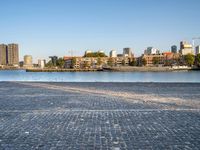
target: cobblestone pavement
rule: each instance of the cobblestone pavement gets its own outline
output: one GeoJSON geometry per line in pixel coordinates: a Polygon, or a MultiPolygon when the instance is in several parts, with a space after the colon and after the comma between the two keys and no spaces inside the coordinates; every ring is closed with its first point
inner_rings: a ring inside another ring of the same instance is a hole
{"type": "Polygon", "coordinates": [[[135,149],[187,149],[196,150],[200,149],[200,109],[199,105],[200,99],[200,84],[172,83],[44,83],[0,82],[0,149],[13,150],[29,150],[34,149],[47,150],[86,149],[84,150],[108,149],[112,150],[135,149]]]}

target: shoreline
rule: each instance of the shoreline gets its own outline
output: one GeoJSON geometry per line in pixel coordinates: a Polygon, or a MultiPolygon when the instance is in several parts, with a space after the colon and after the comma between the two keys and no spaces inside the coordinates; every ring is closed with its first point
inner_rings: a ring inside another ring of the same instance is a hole
{"type": "Polygon", "coordinates": [[[195,69],[190,67],[186,68],[179,68],[163,67],[134,67],[126,66],[124,67],[109,67],[101,69],[26,69],[26,72],[165,72],[182,71],[191,71],[196,70],[196,71],[200,69],[195,69]]]}
{"type": "Polygon", "coordinates": [[[36,68],[31,68],[27,69],[23,68],[8,68],[0,69],[0,71],[5,70],[25,70],[27,72],[166,72],[183,71],[200,71],[200,68],[194,68],[190,67],[186,68],[176,67],[178,68],[166,67],[138,67],[124,66],[122,67],[105,67],[101,69],[52,69],[46,68],[42,69],[36,68]]]}

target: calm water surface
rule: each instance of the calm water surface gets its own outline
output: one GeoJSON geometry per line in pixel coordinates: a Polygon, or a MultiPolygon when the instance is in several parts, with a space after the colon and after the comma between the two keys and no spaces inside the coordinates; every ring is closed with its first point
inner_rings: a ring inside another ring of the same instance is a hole
{"type": "Polygon", "coordinates": [[[52,72],[54,73],[46,72],[42,72],[36,73],[30,72],[26,72],[23,70],[4,70],[0,71],[0,81],[35,81],[56,82],[189,82],[200,83],[200,73],[199,71],[179,72],[52,72]]]}

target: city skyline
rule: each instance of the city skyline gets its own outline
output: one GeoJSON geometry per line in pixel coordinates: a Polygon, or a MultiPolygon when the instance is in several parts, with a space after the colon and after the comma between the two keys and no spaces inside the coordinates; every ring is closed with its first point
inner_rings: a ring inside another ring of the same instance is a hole
{"type": "MultiPolygon", "coordinates": [[[[74,50],[73,55],[82,55],[86,49],[90,49],[95,51],[102,49],[109,55],[110,50],[114,49],[119,53],[121,53],[124,47],[131,47],[135,55],[139,56],[149,45],[165,51],[170,50],[172,45],[177,45],[179,48],[179,42],[183,40],[191,42],[192,38],[200,36],[200,31],[198,30],[200,23],[197,19],[200,14],[198,7],[200,3],[198,0],[182,0],[156,1],[138,0],[134,1],[130,0],[112,0],[108,1],[104,0],[98,1],[87,0],[83,1],[79,0],[74,1],[70,0],[65,1],[63,0],[55,1],[51,0],[35,1],[30,1],[20,0],[16,2],[9,0],[1,2],[3,7],[0,17],[4,19],[4,23],[1,26],[0,31],[1,35],[0,39],[0,43],[10,43],[14,42],[19,44],[20,48],[20,60],[22,60],[24,55],[32,55],[35,63],[39,59],[46,59],[52,55],[64,56],[65,55],[71,55],[71,50],[74,50]]],[[[195,44],[199,44],[198,40],[195,44]]]]}

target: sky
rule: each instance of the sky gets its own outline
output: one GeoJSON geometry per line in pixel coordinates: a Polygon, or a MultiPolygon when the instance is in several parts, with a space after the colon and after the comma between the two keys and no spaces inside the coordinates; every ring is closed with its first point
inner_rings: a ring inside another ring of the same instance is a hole
{"type": "MultiPolygon", "coordinates": [[[[92,50],[94,51],[103,50],[108,54],[110,50],[115,49],[118,53],[122,53],[124,47],[128,47],[132,48],[135,55],[139,57],[148,46],[152,46],[161,50],[162,51],[169,51],[171,46],[175,44],[179,47],[180,40],[186,40],[191,42],[193,37],[200,37],[200,8],[199,10],[200,0],[0,0],[1,9],[0,14],[0,43],[18,43],[20,50],[20,60],[23,60],[23,55],[32,55],[35,62],[39,59],[47,59],[49,56],[56,55],[60,57],[73,55],[74,56],[84,55],[85,50],[92,50]]],[[[200,41],[196,41],[197,45],[200,41]]]]}

